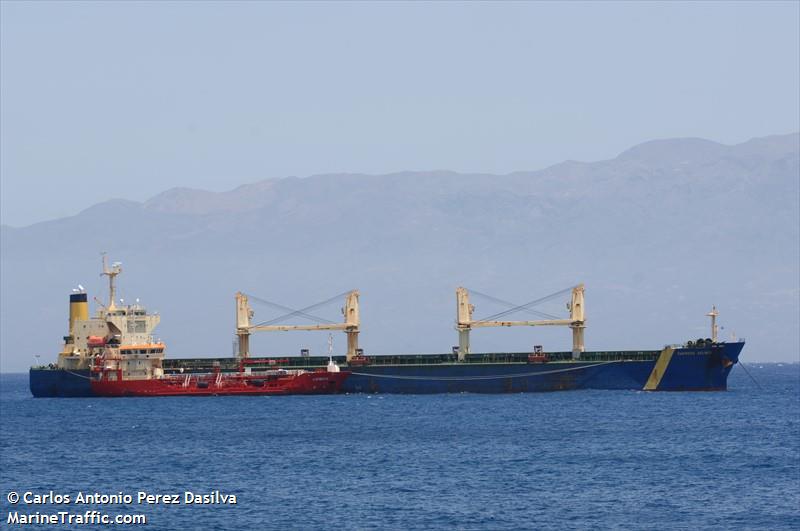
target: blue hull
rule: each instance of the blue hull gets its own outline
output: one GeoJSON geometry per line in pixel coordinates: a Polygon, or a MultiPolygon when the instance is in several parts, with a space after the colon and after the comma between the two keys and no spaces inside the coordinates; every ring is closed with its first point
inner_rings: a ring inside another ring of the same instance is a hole
{"type": "MultiPolygon", "coordinates": [[[[536,364],[518,363],[497,363],[477,364],[445,363],[436,365],[396,366],[365,366],[352,368],[353,373],[343,384],[343,392],[366,393],[431,394],[436,393],[502,393],[541,392],[586,389],[617,390],[643,390],[650,380],[658,362],[658,358],[653,360],[571,361],[536,364]]],[[[742,349],[744,343],[727,343],[708,348],[681,348],[676,350],[660,375],[653,390],[672,391],[726,390],[728,376],[742,349]]]]}
{"type": "Polygon", "coordinates": [[[90,370],[73,370],[57,369],[31,368],[29,374],[30,390],[34,397],[89,397],[93,396],[89,380],[90,370]]]}
{"type": "MultiPolygon", "coordinates": [[[[726,390],[728,374],[737,362],[744,343],[724,343],[706,347],[676,349],[671,357],[660,364],[658,355],[653,360],[562,361],[536,364],[520,363],[442,363],[418,365],[369,365],[349,368],[353,373],[344,383],[342,391],[352,393],[390,393],[413,394],[454,393],[502,393],[541,392],[584,389],[619,390],[643,390],[649,385],[650,390],[677,391],[726,390]]],[[[94,396],[91,389],[88,370],[39,369],[30,369],[30,390],[35,397],[83,397],[94,396]]]]}

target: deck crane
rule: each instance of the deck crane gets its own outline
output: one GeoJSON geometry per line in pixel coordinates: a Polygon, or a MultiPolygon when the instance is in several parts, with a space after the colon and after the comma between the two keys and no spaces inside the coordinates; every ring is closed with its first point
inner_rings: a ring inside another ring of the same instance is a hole
{"type": "Polygon", "coordinates": [[[573,358],[578,359],[584,350],[584,332],[585,326],[584,303],[584,285],[580,284],[571,288],[571,300],[567,305],[570,312],[570,319],[551,319],[528,321],[518,321],[490,320],[496,317],[504,316],[517,310],[524,310],[557,294],[551,295],[530,303],[512,308],[483,320],[473,320],[474,305],[470,304],[468,289],[461,287],[456,289],[457,303],[457,319],[456,328],[459,334],[458,357],[459,361],[464,361],[470,350],[470,331],[474,328],[512,326],[567,326],[572,329],[573,339],[573,358]]]}
{"type": "MultiPolygon", "coordinates": [[[[238,340],[238,355],[240,359],[246,359],[249,355],[249,337],[252,332],[273,331],[283,331],[300,330],[305,331],[328,330],[343,330],[347,336],[347,359],[348,363],[357,353],[358,347],[358,337],[360,324],[359,307],[359,290],[352,290],[346,294],[345,304],[342,310],[344,317],[344,323],[321,322],[313,325],[251,324],[251,319],[254,313],[249,304],[247,294],[236,292],[236,332],[238,340]]],[[[289,315],[299,315],[307,317],[314,317],[304,313],[306,310],[294,310],[289,315]]]]}

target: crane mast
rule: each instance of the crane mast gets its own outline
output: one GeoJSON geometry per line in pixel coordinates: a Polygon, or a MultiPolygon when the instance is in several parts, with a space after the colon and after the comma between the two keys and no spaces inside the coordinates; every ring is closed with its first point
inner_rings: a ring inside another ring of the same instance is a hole
{"type": "Polygon", "coordinates": [[[249,339],[252,332],[278,331],[299,331],[340,330],[345,332],[347,336],[347,360],[349,361],[356,355],[358,348],[358,337],[360,329],[359,296],[358,290],[353,290],[346,295],[345,304],[342,310],[344,317],[344,323],[304,325],[252,325],[251,320],[254,314],[249,304],[247,294],[236,292],[236,323],[238,343],[238,357],[244,359],[249,357],[249,339]]]}
{"type": "Polygon", "coordinates": [[[716,343],[718,339],[718,327],[716,323],[716,319],[719,315],[719,313],[714,305],[712,305],[712,310],[705,315],[711,318],[711,338],[714,343],[716,343]]]}
{"type": "Polygon", "coordinates": [[[473,320],[474,305],[470,304],[468,290],[460,286],[456,291],[457,301],[457,328],[459,335],[458,358],[463,362],[470,351],[470,331],[474,328],[522,326],[567,326],[572,329],[573,339],[573,358],[578,359],[585,348],[584,343],[585,316],[584,311],[584,285],[580,284],[572,289],[571,299],[567,306],[570,312],[570,319],[554,319],[521,321],[473,320]]]}

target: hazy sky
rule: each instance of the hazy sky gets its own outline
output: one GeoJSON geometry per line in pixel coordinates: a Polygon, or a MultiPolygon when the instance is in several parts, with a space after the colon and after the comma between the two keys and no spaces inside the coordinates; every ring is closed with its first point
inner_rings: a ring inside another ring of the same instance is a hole
{"type": "Polygon", "coordinates": [[[75,213],[92,204],[113,197],[143,200],[175,185],[220,190],[265,178],[332,172],[382,173],[403,170],[444,169],[501,173],[538,168],[567,159],[590,160],[610,158],[633,144],[660,137],[699,136],[727,143],[800,130],[800,3],[536,3],[265,3],[3,2],[1,15],[0,80],[0,154],[2,223],[18,226],[75,213]]]}

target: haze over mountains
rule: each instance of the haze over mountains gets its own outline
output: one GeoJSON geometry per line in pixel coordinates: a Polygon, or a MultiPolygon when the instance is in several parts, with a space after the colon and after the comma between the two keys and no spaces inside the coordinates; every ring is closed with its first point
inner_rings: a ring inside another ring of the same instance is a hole
{"type": "MultiPolygon", "coordinates": [[[[800,285],[800,135],[761,137],[732,147],[701,139],[656,140],[635,146],[611,160],[588,163],[570,161],[542,170],[501,175],[413,172],[378,175],[341,174],[264,180],[221,193],[173,188],[143,203],[116,199],[95,205],[75,216],[18,228],[2,226],[2,371],[24,371],[37,354],[42,362],[54,360],[67,325],[68,293],[78,282],[89,288],[90,296],[108,297],[99,272],[101,250],[123,263],[119,294],[131,302],[135,297],[164,316],[158,331],[172,357],[230,355],[234,326],[234,293],[239,290],[298,309],[355,287],[361,290],[362,345],[367,353],[446,352],[456,343],[454,290],[460,285],[520,304],[584,281],[587,287],[587,349],[657,349],[666,344],[709,335],[706,313],[714,303],[721,312],[722,337],[747,337],[744,360],[797,360],[800,285]]],[[[539,343],[547,350],[569,350],[570,335],[567,329],[511,329],[473,331],[473,351],[524,351],[539,343]]],[[[327,353],[326,333],[280,333],[253,337],[256,354],[294,355],[304,346],[319,354],[327,353]]],[[[475,296],[477,318],[506,308],[475,296]]],[[[270,307],[254,305],[258,322],[281,315],[270,307]]],[[[565,316],[566,295],[541,310],[565,316]]],[[[338,322],[340,301],[315,313],[338,322]]],[[[334,336],[336,353],[344,351],[344,337],[334,336]]]]}

